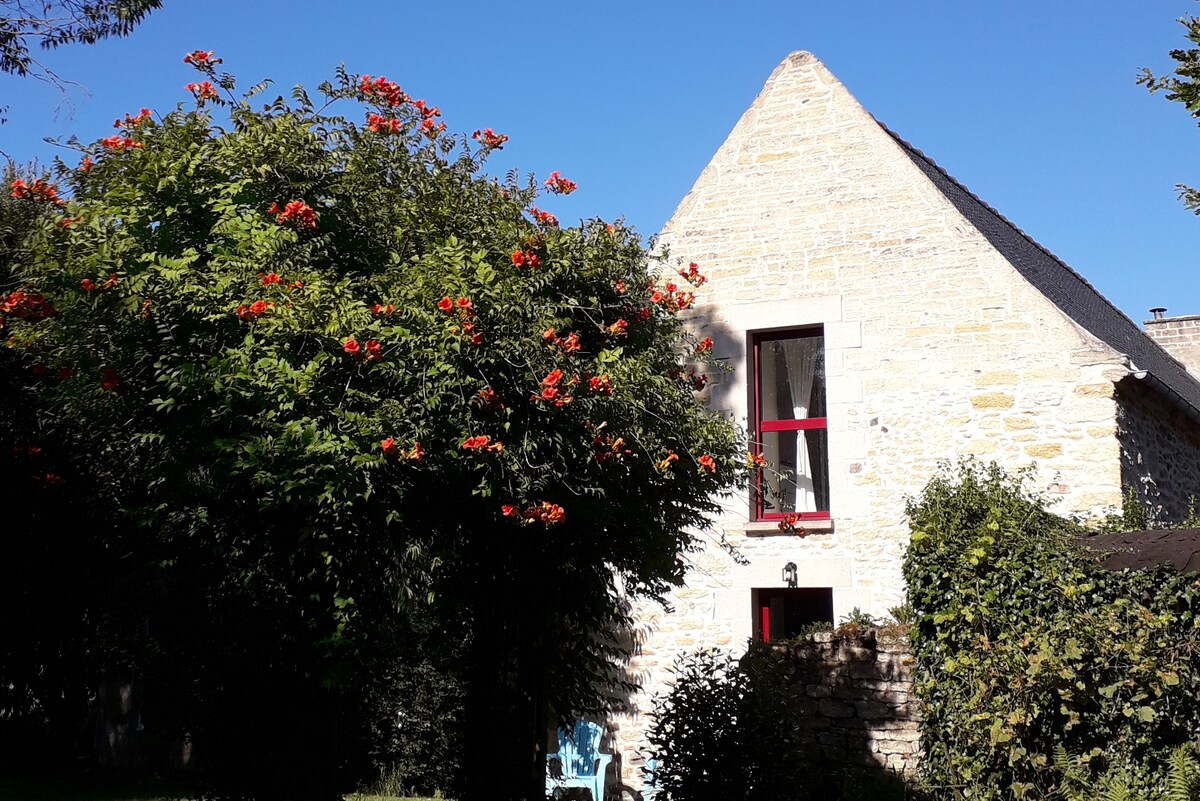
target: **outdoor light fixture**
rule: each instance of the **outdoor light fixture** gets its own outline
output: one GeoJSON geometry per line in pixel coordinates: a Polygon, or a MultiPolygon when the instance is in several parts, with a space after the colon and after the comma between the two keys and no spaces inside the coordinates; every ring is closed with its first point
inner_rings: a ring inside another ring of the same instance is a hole
{"type": "Polygon", "coordinates": [[[798,581],[797,565],[793,562],[788,562],[784,567],[782,573],[782,578],[786,586],[790,588],[796,588],[798,581]]]}

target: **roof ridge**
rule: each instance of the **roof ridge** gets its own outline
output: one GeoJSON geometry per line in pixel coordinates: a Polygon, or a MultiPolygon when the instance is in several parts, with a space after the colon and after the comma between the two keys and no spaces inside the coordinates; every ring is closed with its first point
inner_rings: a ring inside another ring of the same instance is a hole
{"type": "Polygon", "coordinates": [[[1071,273],[1108,305],[1112,309],[1120,314],[1133,325],[1138,326],[1133,320],[1110,301],[1081,274],[980,197],[919,148],[913,145],[878,119],[873,117],[883,130],[912,152],[919,156],[983,207],[1015,231],[1025,239],[1071,273]]]}
{"type": "MultiPolygon", "coordinates": [[[[1151,337],[1131,318],[1113,303],[1080,273],[1035,239],[991,205],[980,197],[919,148],[913,145],[872,114],[872,118],[882,130],[894,139],[905,149],[923,160],[987,211],[1013,230],[1024,239],[1072,275],[1106,305],[1127,321],[1147,342],[1169,359],[1177,364],[1196,384],[1200,383],[1187,369],[1187,367],[1151,337]]],[[[1106,342],[1110,347],[1119,350],[1116,346],[1106,342]]],[[[1144,369],[1144,365],[1135,365],[1140,369],[1144,369]]],[[[1102,339],[1093,332],[1088,332],[1102,339]]],[[[1128,358],[1131,354],[1124,353],[1128,358]]]]}

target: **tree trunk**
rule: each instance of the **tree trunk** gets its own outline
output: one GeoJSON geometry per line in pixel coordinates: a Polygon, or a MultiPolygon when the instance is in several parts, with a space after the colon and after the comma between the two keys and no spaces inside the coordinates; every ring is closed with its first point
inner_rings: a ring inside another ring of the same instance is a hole
{"type": "MultiPolygon", "coordinates": [[[[519,581],[510,576],[480,576],[473,616],[473,633],[468,670],[469,679],[464,714],[464,786],[461,801],[545,801],[545,788],[548,681],[546,658],[546,619],[541,582],[519,581]]],[[[525,568],[525,577],[537,576],[538,571],[525,568]]]]}

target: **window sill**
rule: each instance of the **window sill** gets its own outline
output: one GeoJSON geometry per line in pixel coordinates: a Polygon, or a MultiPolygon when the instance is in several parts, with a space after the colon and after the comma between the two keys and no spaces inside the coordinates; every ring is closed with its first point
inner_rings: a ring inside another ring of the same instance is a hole
{"type": "Polygon", "coordinates": [[[834,521],[830,519],[798,520],[794,531],[786,531],[780,530],[778,521],[754,521],[743,524],[745,535],[753,537],[784,536],[803,536],[809,534],[826,534],[834,532],[834,521]]]}

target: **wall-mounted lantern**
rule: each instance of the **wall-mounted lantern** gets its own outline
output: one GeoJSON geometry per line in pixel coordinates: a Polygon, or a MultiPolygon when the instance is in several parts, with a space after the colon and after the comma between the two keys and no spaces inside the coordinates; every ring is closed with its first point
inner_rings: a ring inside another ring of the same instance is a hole
{"type": "Polygon", "coordinates": [[[784,567],[782,571],[782,577],[783,581],[787,587],[792,588],[797,587],[798,581],[798,576],[797,565],[793,562],[788,562],[784,567]]]}

